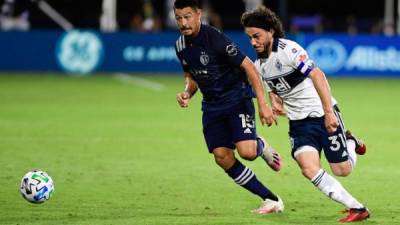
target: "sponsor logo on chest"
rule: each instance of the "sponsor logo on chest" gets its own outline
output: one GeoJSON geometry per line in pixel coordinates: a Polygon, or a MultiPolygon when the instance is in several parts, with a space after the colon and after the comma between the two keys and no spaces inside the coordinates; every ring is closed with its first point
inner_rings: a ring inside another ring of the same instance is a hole
{"type": "Polygon", "coordinates": [[[290,91],[291,90],[291,86],[289,84],[285,79],[284,77],[279,77],[281,78],[277,78],[270,80],[268,80],[266,81],[269,86],[270,86],[272,90],[274,90],[279,93],[285,93],[290,91]]]}

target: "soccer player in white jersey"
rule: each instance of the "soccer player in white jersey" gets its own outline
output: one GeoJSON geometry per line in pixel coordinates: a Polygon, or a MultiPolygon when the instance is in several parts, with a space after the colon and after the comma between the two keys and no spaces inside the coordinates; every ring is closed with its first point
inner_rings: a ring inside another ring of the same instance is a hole
{"type": "Polygon", "coordinates": [[[246,12],[242,15],[241,22],[250,40],[252,46],[258,54],[255,64],[263,79],[269,93],[274,113],[278,115],[286,115],[289,119],[289,132],[292,151],[292,156],[298,164],[304,176],[308,179],[323,193],[330,198],[346,206],[347,216],[338,221],[343,222],[352,222],[367,219],[370,214],[367,208],[350,194],[336,179],[321,168],[320,157],[322,148],[326,158],[334,175],[339,176],[346,176],[350,174],[356,163],[356,153],[362,155],[366,153],[366,146],[345,129],[342,118],[335,99],[331,95],[329,85],[324,74],[308,56],[307,52],[296,42],[285,39],[281,22],[271,10],[263,6],[253,11],[246,12]]]}

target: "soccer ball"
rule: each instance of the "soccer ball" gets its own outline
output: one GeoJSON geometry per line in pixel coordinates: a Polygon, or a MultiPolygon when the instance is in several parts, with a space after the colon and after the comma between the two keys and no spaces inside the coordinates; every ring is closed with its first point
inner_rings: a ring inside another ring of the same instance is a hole
{"type": "Polygon", "coordinates": [[[21,182],[20,189],[20,193],[22,194],[23,198],[32,203],[38,204],[43,203],[51,198],[54,191],[54,183],[51,177],[45,172],[37,170],[33,170],[24,175],[21,182]]]}

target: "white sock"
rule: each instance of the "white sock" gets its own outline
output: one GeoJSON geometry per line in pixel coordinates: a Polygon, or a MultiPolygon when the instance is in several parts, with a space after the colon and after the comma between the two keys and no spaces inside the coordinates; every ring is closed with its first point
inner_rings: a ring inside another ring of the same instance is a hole
{"type": "Polygon", "coordinates": [[[357,160],[357,155],[355,151],[355,149],[356,145],[354,140],[348,139],[346,142],[347,145],[347,149],[349,156],[348,156],[353,168],[355,167],[357,160]]]}
{"type": "Polygon", "coordinates": [[[363,208],[363,205],[354,198],[351,194],[347,192],[344,188],[335,178],[331,176],[322,169],[321,168],[311,181],[317,188],[327,196],[332,199],[344,205],[348,208],[363,208]]]}

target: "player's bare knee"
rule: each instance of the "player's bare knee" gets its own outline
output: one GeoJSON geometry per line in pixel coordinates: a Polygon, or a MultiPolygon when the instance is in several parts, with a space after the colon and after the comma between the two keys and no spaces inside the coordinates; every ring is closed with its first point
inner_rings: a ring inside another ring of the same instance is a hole
{"type": "Polygon", "coordinates": [[[214,158],[216,163],[222,168],[225,170],[229,169],[235,162],[235,159],[233,155],[229,154],[214,154],[214,158]]]}
{"type": "Polygon", "coordinates": [[[256,142],[252,140],[246,140],[244,141],[243,141],[236,143],[237,150],[241,158],[251,161],[257,158],[256,142]]]}
{"type": "Polygon", "coordinates": [[[349,175],[351,173],[344,170],[336,170],[334,171],[333,172],[335,176],[345,177],[349,175]]]}
{"type": "Polygon", "coordinates": [[[347,162],[341,162],[343,163],[339,163],[331,164],[331,169],[334,175],[342,177],[346,177],[347,176],[352,172],[352,168],[351,163],[347,162]]]}
{"type": "Polygon", "coordinates": [[[352,169],[350,166],[350,168],[348,167],[335,167],[337,168],[332,168],[332,171],[334,175],[342,177],[346,177],[347,176],[351,173],[352,169]]]}
{"type": "Polygon", "coordinates": [[[215,162],[219,165],[221,166],[225,164],[227,160],[227,157],[222,155],[214,155],[215,162]]]}
{"type": "Polygon", "coordinates": [[[256,151],[241,151],[243,152],[239,152],[240,157],[246,160],[252,161],[256,159],[257,158],[257,154],[256,151]]]}

